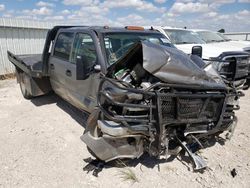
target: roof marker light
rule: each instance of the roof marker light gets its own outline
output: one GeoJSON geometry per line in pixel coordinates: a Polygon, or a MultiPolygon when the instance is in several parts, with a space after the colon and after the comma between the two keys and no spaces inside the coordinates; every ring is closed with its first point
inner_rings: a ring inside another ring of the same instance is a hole
{"type": "Polygon", "coordinates": [[[130,30],[144,30],[144,28],[139,26],[126,26],[125,29],[130,30]]]}

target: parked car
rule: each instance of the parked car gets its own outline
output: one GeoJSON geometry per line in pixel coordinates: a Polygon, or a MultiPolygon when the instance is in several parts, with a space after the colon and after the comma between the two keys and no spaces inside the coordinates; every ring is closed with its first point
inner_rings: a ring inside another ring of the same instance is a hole
{"type": "Polygon", "coordinates": [[[236,48],[242,48],[242,50],[250,53],[250,42],[248,41],[236,41],[228,39],[226,36],[221,33],[217,32],[215,32],[207,30],[191,30],[193,31],[197,33],[198,33],[199,37],[207,43],[216,43],[216,45],[219,45],[223,47],[229,45],[227,46],[232,46],[236,48]]]}
{"type": "Polygon", "coordinates": [[[221,133],[229,130],[233,131],[237,119],[234,112],[238,107],[233,102],[242,95],[232,87],[228,87],[218,73],[213,69],[212,65],[207,65],[196,55],[189,56],[167,43],[165,36],[158,32],[137,27],[114,28],[104,27],[89,27],[57,26],[48,32],[42,55],[18,55],[8,52],[8,58],[16,66],[17,79],[23,95],[27,99],[45,94],[52,90],[68,102],[80,109],[90,113],[85,132],[81,137],[82,141],[86,143],[90,153],[100,160],[107,162],[119,158],[138,158],[145,152],[157,157],[161,155],[177,155],[182,148],[188,153],[194,163],[195,170],[202,169],[207,165],[202,158],[195,152],[205,145],[206,141],[217,136],[221,133]]]}
{"type": "Polygon", "coordinates": [[[153,26],[152,28],[160,32],[166,36],[177,48],[181,50],[187,54],[191,54],[192,50],[194,46],[202,46],[202,54],[200,54],[204,61],[208,63],[213,63],[214,67],[220,74],[224,79],[234,85],[240,89],[245,89],[249,88],[249,79],[250,77],[248,72],[239,70],[241,69],[246,70],[246,67],[249,67],[250,61],[248,52],[244,51],[243,47],[239,45],[238,46],[227,42],[221,42],[224,40],[220,36],[216,35],[216,38],[209,35],[214,35],[216,34],[210,34],[205,38],[201,38],[200,34],[191,30],[175,28],[163,27],[157,27],[153,26]]]}

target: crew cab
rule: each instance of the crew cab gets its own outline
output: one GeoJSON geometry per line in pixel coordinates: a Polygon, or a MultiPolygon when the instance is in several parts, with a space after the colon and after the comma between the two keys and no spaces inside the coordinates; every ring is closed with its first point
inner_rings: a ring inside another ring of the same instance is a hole
{"type": "Polygon", "coordinates": [[[206,166],[205,161],[195,152],[204,146],[205,141],[212,138],[225,131],[233,131],[237,119],[234,112],[238,107],[234,103],[241,95],[235,88],[226,85],[220,75],[214,70],[212,65],[208,65],[195,55],[189,56],[172,46],[163,34],[153,30],[146,30],[140,27],[130,26],[124,28],[69,26],[56,26],[48,32],[43,52],[42,54],[26,55],[15,55],[8,51],[8,58],[16,67],[17,78],[24,98],[30,98],[46,94],[52,90],[73,105],[80,109],[90,113],[85,131],[81,138],[86,144],[91,154],[100,160],[105,162],[120,158],[138,158],[145,152],[157,157],[161,155],[177,155],[182,149],[186,151],[193,161],[195,169],[199,170],[206,166]]]}

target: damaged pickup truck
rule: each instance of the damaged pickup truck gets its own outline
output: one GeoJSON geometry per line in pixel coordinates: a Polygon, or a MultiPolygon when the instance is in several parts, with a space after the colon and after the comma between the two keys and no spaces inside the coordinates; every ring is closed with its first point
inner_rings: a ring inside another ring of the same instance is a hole
{"type": "Polygon", "coordinates": [[[60,96],[78,108],[90,113],[85,131],[81,138],[86,144],[90,153],[100,160],[106,162],[120,158],[138,158],[145,152],[155,157],[171,155],[177,155],[181,150],[185,150],[191,158],[196,170],[206,167],[206,163],[196,152],[208,140],[217,136],[225,131],[233,131],[237,120],[234,111],[238,109],[237,101],[243,94],[223,81],[220,75],[214,70],[212,65],[205,64],[199,57],[194,55],[189,56],[174,48],[163,35],[155,31],[130,26],[123,28],[57,26],[48,32],[44,50],[42,55],[15,55],[8,51],[9,60],[16,66],[17,78],[24,97],[29,98],[46,94],[52,90],[60,96]]]}

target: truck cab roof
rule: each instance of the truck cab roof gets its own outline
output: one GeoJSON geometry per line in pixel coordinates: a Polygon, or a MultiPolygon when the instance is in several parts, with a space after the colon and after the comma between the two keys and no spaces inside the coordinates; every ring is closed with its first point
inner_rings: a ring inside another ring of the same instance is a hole
{"type": "MultiPolygon", "coordinates": [[[[66,37],[65,32],[72,33],[71,39],[72,45],[75,37],[79,34],[74,33],[85,33],[90,36],[93,41],[93,46],[95,49],[98,61],[102,68],[102,71],[105,72],[108,66],[115,61],[125,53],[132,44],[141,40],[146,40],[170,47],[174,47],[165,37],[164,35],[152,29],[144,29],[143,27],[135,26],[118,27],[98,26],[56,26],[48,31],[44,47],[42,54],[36,55],[32,54],[27,56],[27,55],[18,56],[8,52],[10,60],[16,63],[15,65],[21,67],[26,73],[36,77],[46,76],[49,75],[49,62],[49,57],[55,55],[54,48],[58,41],[58,37],[62,34],[61,36],[66,37]]],[[[62,46],[60,43],[60,48],[62,46]]]]}
{"type": "Polygon", "coordinates": [[[100,26],[71,26],[64,28],[66,27],[60,26],[55,26],[57,27],[61,27],[60,30],[71,31],[89,30],[96,31],[94,32],[101,33],[118,32],[129,32],[134,33],[134,32],[151,33],[158,33],[158,32],[152,29],[145,29],[142,27],[134,26],[118,27],[100,26]]]}

